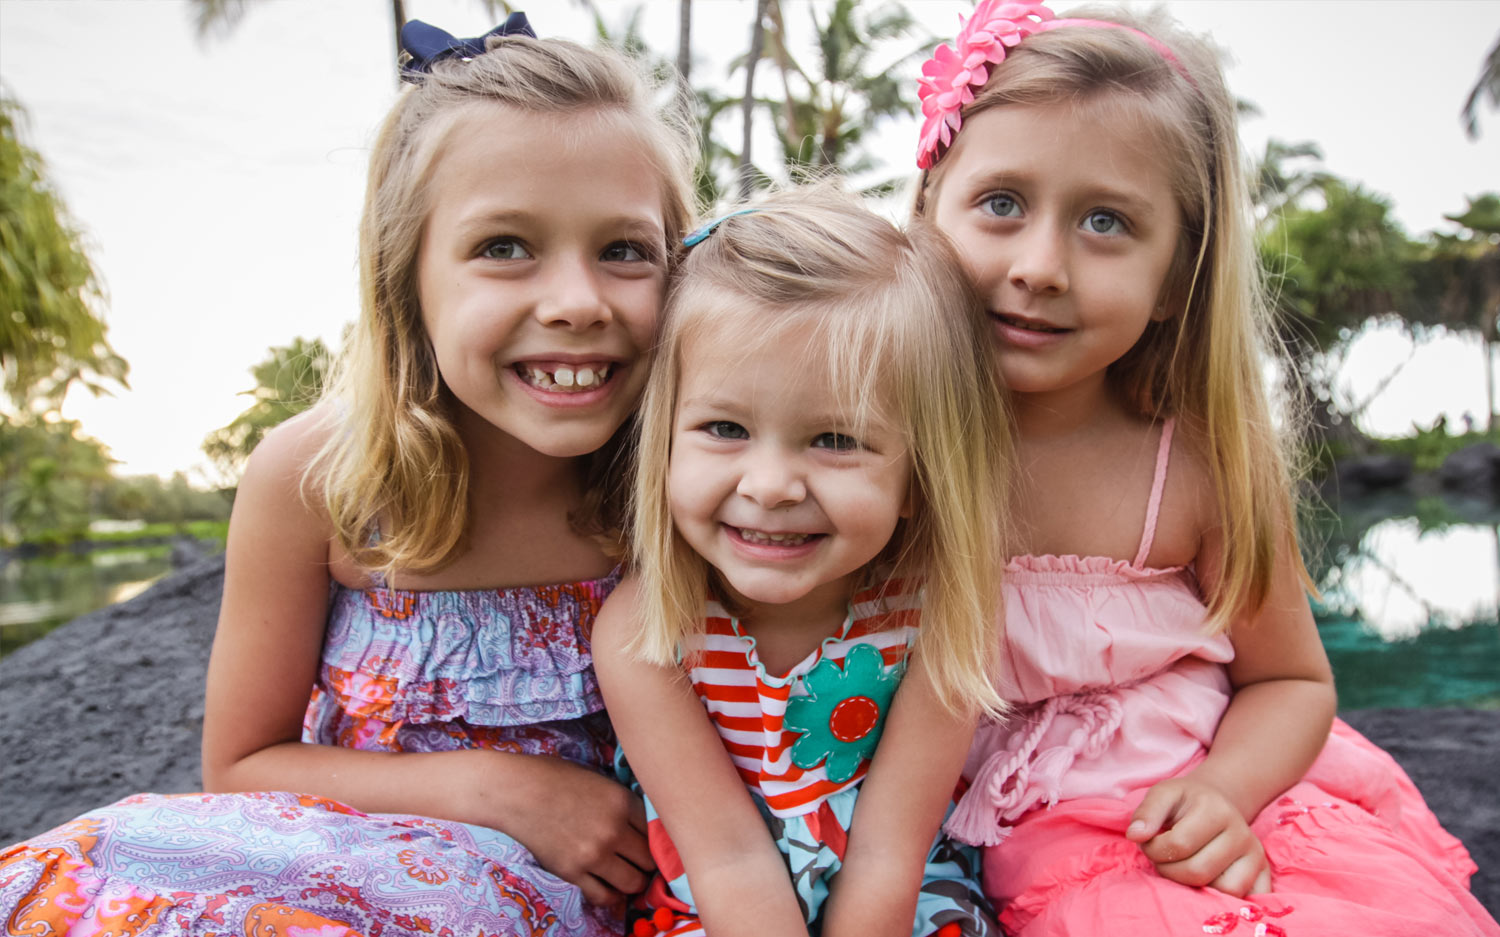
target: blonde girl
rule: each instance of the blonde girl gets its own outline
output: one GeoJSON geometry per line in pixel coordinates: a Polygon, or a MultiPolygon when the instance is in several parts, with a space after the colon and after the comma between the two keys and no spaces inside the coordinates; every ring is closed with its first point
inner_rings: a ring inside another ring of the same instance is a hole
{"type": "Polygon", "coordinates": [[[1234,108],[1213,49],[1159,17],[1141,21],[1113,12],[1057,17],[1039,2],[984,3],[923,69],[918,213],[951,236],[987,309],[1001,375],[1012,396],[1020,471],[1013,511],[1024,552],[1007,564],[1000,688],[1014,715],[980,728],[965,774],[972,783],[947,830],[984,847],[984,883],[1011,934],[1219,933],[1294,934],[1496,934],[1495,924],[1465,889],[1473,864],[1390,758],[1335,720],[1335,690],[1304,591],[1288,463],[1263,381],[1270,315],[1256,265],[1234,108]]]}
{"type": "Polygon", "coordinates": [[[121,934],[165,925],[193,933],[618,934],[623,896],[644,886],[651,866],[641,801],[608,775],[613,743],[591,667],[589,628],[618,575],[590,529],[608,526],[609,443],[638,402],[674,246],[689,220],[693,137],[656,108],[634,64],[614,53],[533,37],[521,16],[485,37],[463,41],[416,22],[403,32],[412,86],[400,96],[374,144],[360,238],[363,310],[339,378],[325,401],[266,436],[243,475],[231,521],[223,604],[208,677],[203,748],[204,782],[209,791],[254,793],[131,798],[15,848],[6,857],[4,919],[21,932],[88,926],[121,934]]]}
{"type": "Polygon", "coordinates": [[[988,678],[1003,510],[1004,421],[977,307],[945,240],[921,226],[905,234],[830,187],[790,189],[695,234],[672,294],[640,418],[632,572],[602,612],[594,636],[600,680],[630,768],[646,794],[657,868],[632,933],[703,934],[995,934],[975,887],[969,855],[937,835],[978,713],[998,705],[988,678]]]}

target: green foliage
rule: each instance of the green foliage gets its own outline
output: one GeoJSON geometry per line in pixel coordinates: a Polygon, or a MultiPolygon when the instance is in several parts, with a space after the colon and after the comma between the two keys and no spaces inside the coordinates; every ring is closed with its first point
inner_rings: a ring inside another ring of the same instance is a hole
{"type": "Polygon", "coordinates": [[[236,477],[251,452],[269,430],[312,405],[321,393],[330,368],[330,353],[321,340],[297,337],[290,345],[268,348],[268,357],[250,370],[257,386],[242,393],[253,398],[254,403],[227,425],[209,433],[203,444],[203,451],[227,477],[236,477]]]}
{"type": "Polygon", "coordinates": [[[0,420],[0,540],[21,540],[45,530],[59,530],[80,536],[86,529],[96,493],[109,478],[111,460],[102,444],[81,434],[78,422],[32,416],[0,420]]]}
{"type": "Polygon", "coordinates": [[[902,6],[887,3],[871,9],[854,0],[835,0],[825,19],[820,19],[817,6],[809,7],[817,55],[814,69],[805,69],[792,58],[777,4],[776,29],[766,38],[782,74],[785,100],[776,115],[785,164],[794,177],[833,168],[850,175],[868,170],[876,165],[864,141],[886,117],[917,114],[918,106],[912,82],[896,67],[925,52],[921,45],[892,59],[887,51],[891,42],[909,37],[915,22],[902,6]]]}
{"type": "Polygon", "coordinates": [[[59,407],[69,385],[77,381],[98,395],[110,383],[126,386],[127,363],[109,347],[104,324],[94,310],[104,300],[96,274],[60,199],[46,182],[40,155],[21,142],[17,128],[24,114],[16,102],[0,93],[0,396],[21,412],[49,412],[59,407]]]}
{"type": "Polygon", "coordinates": [[[168,482],[154,476],[117,478],[110,472],[114,461],[101,443],[82,434],[78,422],[37,416],[0,420],[0,542],[62,542],[97,537],[89,532],[90,521],[100,518],[181,524],[192,520],[221,521],[227,519],[230,503],[221,493],[194,488],[180,472],[168,482]]]}
{"type": "Polygon", "coordinates": [[[1318,209],[1292,208],[1281,217],[1261,241],[1262,258],[1277,290],[1278,307],[1290,317],[1296,328],[1320,350],[1353,333],[1367,318],[1395,311],[1410,291],[1409,263],[1418,251],[1391,216],[1390,201],[1359,186],[1332,179],[1321,186],[1325,204],[1318,209]]]}
{"type": "Polygon", "coordinates": [[[1452,453],[1479,442],[1500,443],[1500,433],[1483,431],[1477,431],[1456,435],[1449,435],[1443,421],[1426,429],[1418,428],[1415,434],[1408,437],[1375,439],[1375,443],[1381,451],[1410,456],[1413,460],[1413,469],[1417,472],[1429,472],[1437,470],[1452,453]]]}

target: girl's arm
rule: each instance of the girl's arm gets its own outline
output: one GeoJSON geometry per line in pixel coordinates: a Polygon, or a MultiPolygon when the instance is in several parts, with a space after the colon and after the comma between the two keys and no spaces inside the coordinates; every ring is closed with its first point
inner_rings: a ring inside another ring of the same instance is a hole
{"type": "Polygon", "coordinates": [[[579,886],[590,902],[608,903],[645,885],[642,868],[651,868],[642,805],[625,788],[594,772],[561,759],[479,750],[416,754],[371,752],[301,742],[302,720],[317,673],[328,610],[330,530],[326,516],[302,496],[302,472],[328,431],[317,409],[277,428],[257,446],[238,489],[230,525],[224,593],[208,674],[202,755],[204,785],[210,791],[285,790],[328,797],[367,812],[411,813],[503,829],[529,848],[545,868],[579,886]]]}
{"type": "Polygon", "coordinates": [[[596,622],[593,639],[596,669],[612,722],[633,771],[652,800],[680,859],[706,932],[717,937],[808,934],[783,859],[701,703],[681,668],[659,666],[639,660],[625,648],[636,631],[638,583],[627,577],[607,601],[596,622]]]}
{"type": "MultiPolygon", "coordinates": [[[[1279,554],[1266,600],[1258,611],[1234,623],[1231,635],[1236,654],[1228,669],[1234,693],[1204,761],[1184,777],[1155,785],[1136,811],[1126,836],[1140,842],[1163,876],[1191,885],[1209,885],[1238,896],[1271,890],[1268,862],[1249,824],[1270,801],[1301,779],[1323,747],[1337,707],[1332,675],[1292,554],[1296,547],[1289,535],[1279,554]]],[[[1197,563],[1206,593],[1215,587],[1223,545],[1218,527],[1205,534],[1197,563]]]]}
{"type": "Polygon", "coordinates": [[[861,784],[843,866],[833,883],[823,933],[829,937],[852,935],[910,936],[927,857],[955,791],[976,725],[975,715],[956,715],[941,705],[921,657],[914,657],[893,704],[868,775],[861,784]]]}

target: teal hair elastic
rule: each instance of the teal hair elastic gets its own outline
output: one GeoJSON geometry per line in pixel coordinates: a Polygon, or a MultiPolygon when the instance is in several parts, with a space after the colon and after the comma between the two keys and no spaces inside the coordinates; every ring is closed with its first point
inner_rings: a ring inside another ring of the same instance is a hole
{"type": "Polygon", "coordinates": [[[712,234],[716,227],[728,219],[737,216],[758,212],[761,209],[754,207],[748,207],[724,214],[704,224],[685,237],[682,242],[684,247],[691,248],[704,240],[712,234]]]}

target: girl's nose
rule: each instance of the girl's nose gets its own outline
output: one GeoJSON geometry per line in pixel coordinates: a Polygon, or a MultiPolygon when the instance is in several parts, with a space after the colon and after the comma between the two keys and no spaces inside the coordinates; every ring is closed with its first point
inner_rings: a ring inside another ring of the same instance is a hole
{"type": "Polygon", "coordinates": [[[1065,236],[1049,226],[1038,224],[1016,237],[1014,244],[1016,250],[1009,268],[1009,280],[1015,287],[1034,294],[1050,293],[1055,294],[1066,292],[1069,287],[1065,236]]]}
{"type": "Polygon", "coordinates": [[[585,258],[554,258],[551,274],[539,284],[541,291],[535,305],[535,316],[544,325],[563,327],[571,331],[582,331],[608,322],[614,317],[594,265],[585,258]]]}
{"type": "Polygon", "coordinates": [[[802,474],[791,462],[775,453],[761,452],[747,457],[744,462],[741,476],[736,490],[738,495],[747,498],[763,508],[775,508],[799,503],[806,498],[807,492],[802,474]]]}

